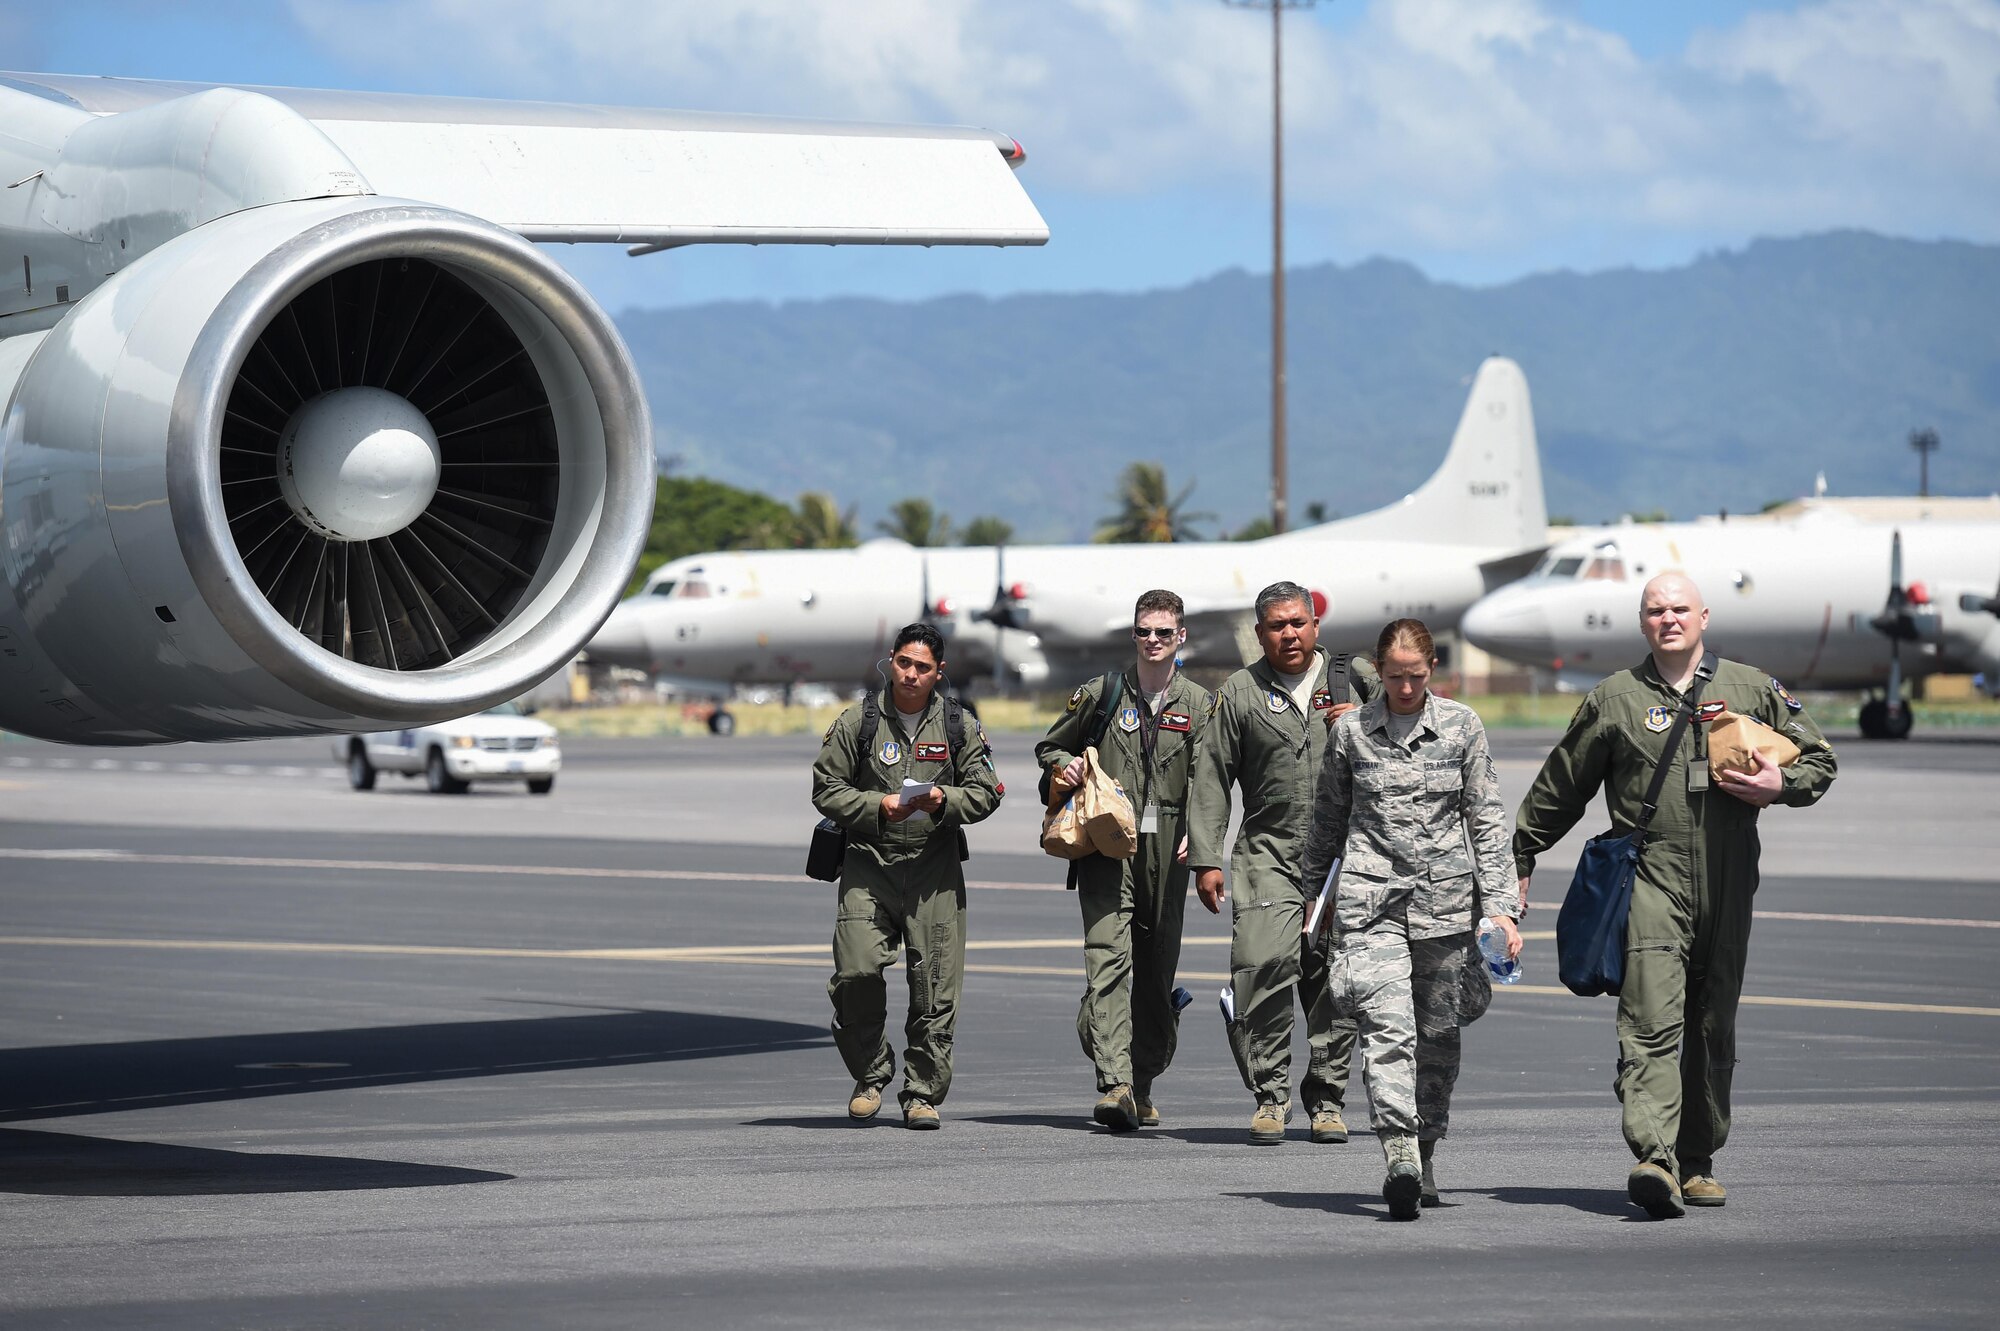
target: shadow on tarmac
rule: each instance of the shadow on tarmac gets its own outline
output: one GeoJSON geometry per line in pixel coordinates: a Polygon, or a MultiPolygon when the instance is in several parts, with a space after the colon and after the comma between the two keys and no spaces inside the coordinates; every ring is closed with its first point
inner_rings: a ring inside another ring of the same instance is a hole
{"type": "Polygon", "coordinates": [[[69,1197],[129,1197],[264,1194],[430,1187],[511,1180],[513,1175],[482,1170],[355,1158],[242,1152],[0,1128],[0,1193],[69,1197]]]}
{"type": "Polygon", "coordinates": [[[647,1010],[619,1010],[591,1015],[25,1048],[0,1050],[0,1122],[389,1085],[772,1052],[830,1044],[824,1027],[719,1014],[647,1010]]]}
{"type": "Polygon", "coordinates": [[[1235,1192],[1222,1194],[1227,1197],[1261,1201],[1284,1208],[1313,1210],[1325,1213],[1351,1215],[1392,1223],[1407,1223],[1394,1220],[1389,1214],[1386,1202],[1378,1195],[1357,1195],[1317,1192],[1235,1192]]]}
{"type": "MultiPolygon", "coordinates": [[[[1083,1132],[1095,1135],[1137,1141],[1155,1138],[1166,1138],[1190,1143],[1239,1145],[1263,1151],[1281,1143],[1253,1142],[1246,1129],[1231,1127],[1194,1127],[1178,1128],[1167,1126],[1144,1128],[1131,1131],[1113,1131],[1103,1127],[1087,1116],[1018,1114],[979,1116],[968,1121],[1005,1126],[1029,1126],[1083,1132]]],[[[1306,1141],[1305,1134],[1301,1133],[1292,1140],[1302,1143],[1306,1141]]]]}

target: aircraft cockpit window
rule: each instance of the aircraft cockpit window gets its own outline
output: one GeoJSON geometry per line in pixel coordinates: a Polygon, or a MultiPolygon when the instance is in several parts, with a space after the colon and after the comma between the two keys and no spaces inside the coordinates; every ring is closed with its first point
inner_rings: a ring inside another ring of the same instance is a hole
{"type": "Polygon", "coordinates": [[[1548,576],[1559,579],[1574,577],[1585,563],[1583,556],[1566,556],[1557,560],[1548,571],[1548,576]]]}
{"type": "Polygon", "coordinates": [[[691,578],[682,583],[679,595],[684,598],[694,599],[705,598],[711,596],[711,589],[706,581],[691,578]]]}
{"type": "Polygon", "coordinates": [[[655,584],[650,591],[649,595],[664,597],[673,595],[677,585],[676,580],[668,579],[655,584]]]}
{"type": "Polygon", "coordinates": [[[1616,552],[1600,552],[1592,558],[1583,575],[1586,580],[1624,581],[1626,576],[1623,562],[1616,552]]]}

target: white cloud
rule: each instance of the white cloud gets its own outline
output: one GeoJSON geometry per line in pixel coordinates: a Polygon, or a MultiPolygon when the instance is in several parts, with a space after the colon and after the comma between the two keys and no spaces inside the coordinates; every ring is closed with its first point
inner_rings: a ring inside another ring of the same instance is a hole
{"type": "MultiPolygon", "coordinates": [[[[2000,4],[1992,0],[1841,0],[1749,14],[1729,27],[1698,33],[1683,52],[1650,59],[1551,0],[1379,0],[1339,25],[1289,15],[1286,47],[1288,186],[1303,219],[1350,251],[1540,254],[1552,235],[1605,231],[1714,239],[1850,225],[2000,240],[2000,4]]],[[[1268,172],[1269,20],[1207,0],[828,0],[719,0],[555,6],[536,0],[292,0],[297,21],[350,65],[489,94],[853,118],[969,121],[1015,134],[1030,148],[1032,187],[1103,199],[1223,190],[1254,199],[1268,172]]]]}

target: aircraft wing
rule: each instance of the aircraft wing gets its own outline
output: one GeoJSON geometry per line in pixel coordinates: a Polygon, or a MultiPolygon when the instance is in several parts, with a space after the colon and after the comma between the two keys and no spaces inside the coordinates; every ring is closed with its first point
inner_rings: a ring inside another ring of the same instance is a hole
{"type": "Polygon", "coordinates": [[[538,242],[624,242],[640,252],[698,243],[1038,245],[1047,241],[1047,226],[1011,172],[1024,156],[1016,140],[984,130],[825,122],[577,105],[40,74],[0,74],[0,82],[101,116],[138,109],[217,86],[236,87],[280,101],[308,119],[350,159],[375,194],[420,200],[483,217],[538,242]]]}

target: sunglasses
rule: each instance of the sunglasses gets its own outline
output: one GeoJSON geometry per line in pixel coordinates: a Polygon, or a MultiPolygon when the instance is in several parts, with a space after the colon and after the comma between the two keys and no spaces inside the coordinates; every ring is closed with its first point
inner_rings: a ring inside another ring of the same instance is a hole
{"type": "Polygon", "coordinates": [[[1181,630],[1173,628],[1134,628],[1133,633],[1134,638],[1142,641],[1149,638],[1161,641],[1173,640],[1181,630]]]}

